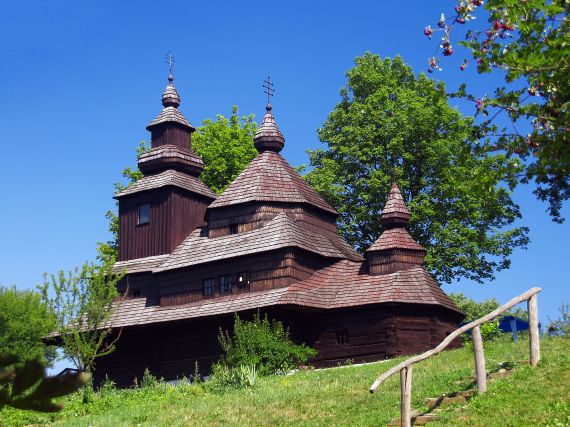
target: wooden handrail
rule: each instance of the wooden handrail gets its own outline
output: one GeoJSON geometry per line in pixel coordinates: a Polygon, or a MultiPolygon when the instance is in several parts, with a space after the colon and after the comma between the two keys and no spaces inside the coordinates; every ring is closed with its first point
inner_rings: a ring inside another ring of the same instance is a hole
{"type": "Polygon", "coordinates": [[[456,337],[473,328],[472,337],[475,360],[476,374],[478,393],[485,393],[487,389],[487,378],[482,337],[480,329],[480,325],[498,316],[521,302],[528,301],[530,356],[530,366],[536,366],[540,358],[540,349],[538,319],[537,295],[542,289],[535,287],[520,295],[488,314],[459,328],[447,337],[435,348],[417,356],[412,357],[392,368],[377,378],[370,388],[369,392],[374,393],[380,384],[396,372],[400,371],[401,395],[401,405],[400,426],[405,427],[411,427],[411,399],[412,377],[412,365],[439,353],[447,347],[456,337]]]}
{"type": "Polygon", "coordinates": [[[392,368],[377,378],[369,389],[371,393],[375,392],[382,382],[402,369],[426,359],[441,352],[456,338],[465,332],[478,326],[494,318],[520,303],[531,298],[543,289],[535,287],[512,299],[502,306],[479,319],[471,322],[457,329],[443,340],[437,347],[422,354],[410,358],[392,368]]]}

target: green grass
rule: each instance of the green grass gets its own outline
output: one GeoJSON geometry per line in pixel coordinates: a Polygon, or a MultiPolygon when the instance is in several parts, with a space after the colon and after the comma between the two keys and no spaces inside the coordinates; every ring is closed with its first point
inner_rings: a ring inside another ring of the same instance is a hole
{"type": "MultiPolygon", "coordinates": [[[[294,375],[260,378],[253,389],[210,391],[204,386],[171,386],[163,384],[153,388],[125,390],[108,390],[94,395],[91,403],[83,405],[79,394],[66,399],[66,408],[60,413],[50,415],[4,409],[0,414],[0,425],[20,426],[52,423],[56,426],[216,426],[237,425],[354,426],[385,425],[390,419],[399,417],[399,375],[395,376],[382,385],[376,394],[372,395],[367,390],[375,377],[404,359],[400,358],[381,363],[326,370],[300,372],[294,375]]],[[[488,394],[474,397],[465,407],[449,407],[441,413],[442,419],[433,425],[506,426],[570,425],[570,340],[561,338],[549,338],[542,341],[542,360],[538,368],[532,369],[525,364],[528,357],[528,341],[521,340],[518,345],[504,340],[486,344],[485,350],[488,370],[494,370],[503,362],[514,362],[516,371],[510,377],[490,383],[488,394]]],[[[466,389],[472,386],[474,367],[472,352],[468,347],[443,353],[414,366],[412,405],[414,409],[421,409],[425,398],[466,389]]]]}

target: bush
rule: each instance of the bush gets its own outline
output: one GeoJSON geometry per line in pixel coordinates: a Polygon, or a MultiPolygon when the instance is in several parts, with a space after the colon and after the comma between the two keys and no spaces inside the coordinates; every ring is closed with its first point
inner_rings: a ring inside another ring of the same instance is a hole
{"type": "Polygon", "coordinates": [[[554,336],[570,336],[570,316],[569,307],[567,303],[562,303],[559,309],[560,317],[554,321],[549,318],[548,334],[554,336]]]}
{"type": "Polygon", "coordinates": [[[55,348],[47,346],[42,342],[42,338],[55,330],[56,324],[54,315],[42,301],[39,293],[29,290],[19,290],[14,287],[5,287],[0,285],[0,347],[1,351],[10,353],[15,355],[22,361],[38,359],[50,367],[56,355],[55,348]]]}
{"type": "Polygon", "coordinates": [[[317,354],[316,350],[304,345],[297,345],[290,339],[288,330],[284,328],[283,324],[276,320],[269,320],[266,314],[262,319],[257,312],[251,321],[244,321],[235,315],[233,337],[226,331],[220,330],[219,341],[224,354],[218,363],[230,369],[238,369],[242,366],[255,366],[259,375],[269,375],[288,371],[306,362],[317,354]]]}
{"type": "Polygon", "coordinates": [[[225,365],[217,363],[213,365],[210,381],[206,383],[207,387],[214,391],[224,390],[228,388],[239,388],[252,387],[256,384],[257,378],[257,370],[255,366],[249,366],[241,365],[238,367],[231,368],[225,365]]]}
{"type": "MultiPolygon", "coordinates": [[[[466,316],[464,321],[469,322],[476,320],[486,315],[492,311],[500,307],[500,305],[495,298],[490,298],[480,302],[474,300],[467,297],[461,293],[457,294],[451,293],[450,297],[460,310],[464,312],[466,316]]],[[[482,324],[480,328],[482,336],[485,341],[494,339],[502,333],[499,327],[500,320],[500,316],[490,321],[482,324]]],[[[463,341],[471,341],[470,337],[464,334],[462,337],[463,341]]]]}

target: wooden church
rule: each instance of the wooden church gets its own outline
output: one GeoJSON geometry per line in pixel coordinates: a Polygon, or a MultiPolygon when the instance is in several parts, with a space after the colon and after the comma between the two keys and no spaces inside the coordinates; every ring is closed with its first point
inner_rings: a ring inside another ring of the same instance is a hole
{"type": "Polygon", "coordinates": [[[114,315],[112,326],[123,329],[116,351],[98,361],[96,373],[99,378],[107,375],[119,385],[129,385],[148,368],[154,375],[168,380],[192,375],[196,362],[204,375],[218,359],[221,351],[217,339],[220,328],[231,329],[235,313],[244,318],[258,311],[280,320],[289,327],[292,338],[315,348],[319,353],[312,362],[315,366],[333,366],[346,361],[363,362],[423,351],[435,346],[456,328],[463,315],[422,265],[425,251],[405,230],[410,216],[397,185],[392,187],[380,219],[385,231],[362,256],[338,236],[336,226],[337,212],[305,182],[280,154],[285,142],[268,103],[263,121],[255,135],[254,143],[259,154],[221,195],[217,196],[199,179],[204,162],[192,149],[192,133],[196,130],[179,110],[180,99],[171,76],[162,98],[163,110],[146,128],[151,134],[151,149],[139,157],[138,166],[145,176],[115,196],[119,204],[119,259],[114,268],[127,273],[120,286],[129,293],[114,315]]]}

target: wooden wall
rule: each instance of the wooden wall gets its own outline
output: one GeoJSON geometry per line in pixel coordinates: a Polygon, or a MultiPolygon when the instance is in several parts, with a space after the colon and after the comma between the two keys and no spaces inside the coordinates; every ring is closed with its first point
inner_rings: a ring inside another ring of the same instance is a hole
{"type": "Polygon", "coordinates": [[[151,131],[151,144],[152,148],[158,147],[166,144],[176,145],[183,148],[191,148],[191,134],[190,129],[172,122],[167,122],[153,127],[151,131]]]}
{"type": "Polygon", "coordinates": [[[175,187],[165,187],[154,190],[138,193],[119,199],[119,261],[127,260],[170,253],[197,227],[205,225],[204,215],[210,200],[206,198],[175,187]],[[138,225],[138,206],[145,203],[151,203],[150,223],[138,225]]]}
{"type": "Polygon", "coordinates": [[[249,288],[241,291],[236,288],[232,293],[249,292],[285,287],[296,281],[303,280],[309,277],[318,269],[330,264],[330,260],[307,253],[298,249],[291,248],[249,255],[235,258],[157,274],[155,278],[156,285],[160,290],[160,305],[176,305],[201,300],[205,298],[202,294],[202,280],[209,278],[216,278],[215,294],[211,298],[219,297],[219,277],[226,275],[236,276],[240,273],[247,272],[249,276],[249,288]]]}
{"type": "Polygon", "coordinates": [[[367,252],[366,255],[367,263],[369,267],[369,271],[371,275],[387,274],[424,264],[425,251],[405,249],[391,249],[378,252],[367,252]]]}
{"type": "Polygon", "coordinates": [[[238,233],[259,228],[271,220],[279,213],[285,213],[296,221],[303,222],[308,229],[318,233],[327,232],[332,233],[336,233],[336,216],[314,208],[310,205],[297,203],[274,203],[251,203],[225,207],[221,208],[209,209],[206,214],[208,223],[208,229],[209,237],[217,237],[230,234],[230,225],[237,224],[238,228],[238,233]]]}
{"type": "MultiPolygon", "coordinates": [[[[371,306],[324,311],[298,307],[275,307],[260,311],[272,318],[277,318],[290,328],[291,336],[296,342],[303,342],[316,348],[319,352],[312,364],[319,367],[334,366],[350,361],[355,363],[379,360],[405,354],[419,353],[433,348],[457,327],[458,316],[439,307],[414,305],[383,304],[371,306]],[[338,331],[346,331],[347,342],[342,345],[337,342],[338,331]]],[[[170,380],[192,375],[197,361],[202,376],[208,374],[212,363],[217,361],[221,353],[217,338],[220,329],[231,330],[233,323],[233,313],[184,321],[129,328],[125,329],[114,353],[99,360],[95,369],[96,382],[101,381],[106,374],[121,387],[132,386],[134,376],[141,378],[146,367],[155,375],[170,380]]],[[[239,313],[241,318],[250,318],[255,311],[239,313]]],[[[461,341],[457,340],[454,345],[459,346],[461,341]]]]}

